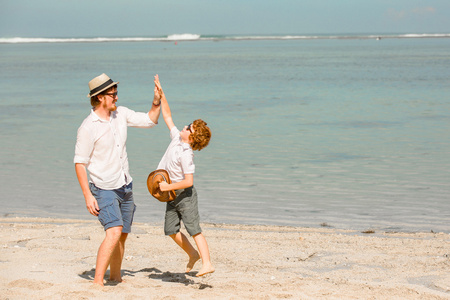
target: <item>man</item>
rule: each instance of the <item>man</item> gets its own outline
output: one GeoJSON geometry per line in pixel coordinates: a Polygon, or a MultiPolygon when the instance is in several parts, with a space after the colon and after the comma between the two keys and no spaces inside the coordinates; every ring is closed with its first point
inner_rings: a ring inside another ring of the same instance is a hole
{"type": "Polygon", "coordinates": [[[127,130],[128,126],[144,128],[150,128],[156,125],[160,112],[160,99],[155,86],[155,96],[149,113],[135,112],[123,106],[116,107],[118,82],[114,82],[105,73],[89,81],[90,92],[88,96],[91,100],[92,109],[90,115],[86,118],[78,129],[74,160],[76,174],[83,193],[88,211],[99,219],[105,230],[106,235],[98,250],[94,283],[103,286],[103,281],[106,270],[110,266],[110,281],[121,282],[121,266],[124,255],[125,243],[128,233],[130,233],[135,209],[132,190],[132,178],[129,172],[129,167],[126,149],[127,130]],[[90,178],[88,183],[87,170],[90,178]]]}

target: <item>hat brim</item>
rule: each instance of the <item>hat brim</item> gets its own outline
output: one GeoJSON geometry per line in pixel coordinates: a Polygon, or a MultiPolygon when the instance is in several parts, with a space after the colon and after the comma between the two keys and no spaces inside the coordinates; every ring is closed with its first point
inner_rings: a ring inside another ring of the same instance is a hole
{"type": "Polygon", "coordinates": [[[114,86],[115,85],[119,84],[119,82],[115,82],[111,83],[111,84],[92,94],[90,93],[86,96],[89,98],[90,98],[97,95],[106,90],[114,86]]]}
{"type": "Polygon", "coordinates": [[[167,171],[163,169],[159,169],[150,173],[147,179],[147,186],[149,191],[152,196],[161,202],[166,202],[174,200],[176,198],[176,194],[175,191],[161,191],[160,186],[159,188],[159,183],[165,181],[170,184],[171,182],[169,175],[167,171]]]}

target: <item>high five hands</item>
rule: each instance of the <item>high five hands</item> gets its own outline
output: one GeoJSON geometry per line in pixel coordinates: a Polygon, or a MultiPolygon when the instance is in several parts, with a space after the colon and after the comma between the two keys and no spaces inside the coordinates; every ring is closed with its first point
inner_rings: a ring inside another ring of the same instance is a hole
{"type": "Polygon", "coordinates": [[[154,94],[153,105],[158,106],[160,105],[161,99],[163,92],[159,81],[159,77],[160,76],[156,75],[154,77],[155,88],[154,86],[154,94]]]}

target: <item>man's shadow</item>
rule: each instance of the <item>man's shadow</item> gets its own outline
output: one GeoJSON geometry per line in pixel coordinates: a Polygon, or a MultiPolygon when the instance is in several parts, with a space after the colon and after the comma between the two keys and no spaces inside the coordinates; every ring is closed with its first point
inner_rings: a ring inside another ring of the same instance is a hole
{"type": "MultiPolygon", "coordinates": [[[[164,272],[156,268],[146,268],[139,270],[135,271],[127,270],[122,270],[122,276],[127,276],[134,277],[138,273],[151,273],[147,276],[151,279],[155,279],[160,280],[166,282],[180,283],[186,286],[195,285],[199,285],[198,287],[199,289],[212,288],[212,286],[208,284],[195,282],[194,280],[187,277],[197,278],[195,276],[196,272],[182,273],[173,273],[168,271],[164,272]]],[[[95,274],[95,268],[90,269],[92,270],[82,272],[79,276],[87,280],[94,280],[95,274]]],[[[118,282],[108,281],[107,279],[109,276],[109,269],[105,275],[105,280],[107,280],[105,286],[114,286],[118,284],[118,282]]]]}

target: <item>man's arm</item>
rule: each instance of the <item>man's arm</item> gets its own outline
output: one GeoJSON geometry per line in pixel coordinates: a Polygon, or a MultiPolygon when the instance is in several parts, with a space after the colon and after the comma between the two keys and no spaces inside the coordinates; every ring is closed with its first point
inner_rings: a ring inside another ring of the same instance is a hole
{"type": "Polygon", "coordinates": [[[149,117],[153,123],[157,124],[161,110],[161,105],[160,107],[161,101],[161,97],[159,92],[156,86],[156,80],[157,74],[155,77],[154,100],[153,98],[153,101],[152,106],[149,112],[148,113],[149,117]]]}
{"type": "Polygon", "coordinates": [[[98,216],[99,212],[99,209],[97,201],[90,191],[89,186],[87,175],[87,173],[85,165],[80,163],[76,163],[75,168],[76,174],[86,202],[86,206],[88,210],[92,215],[97,216],[98,216]]]}
{"type": "Polygon", "coordinates": [[[171,111],[168,103],[159,81],[159,77],[157,74],[155,77],[155,87],[157,90],[160,96],[161,106],[161,108],[165,122],[169,130],[170,130],[175,126],[173,120],[172,121],[171,111]]]}

